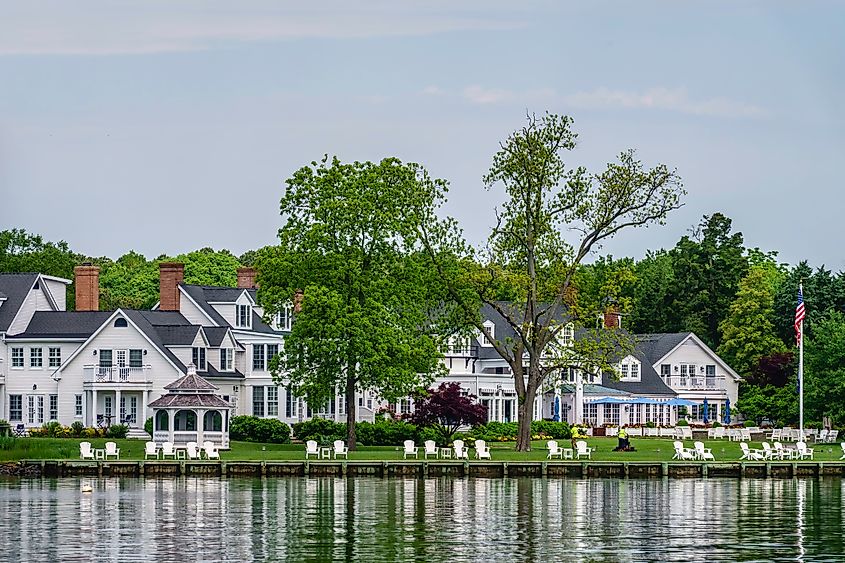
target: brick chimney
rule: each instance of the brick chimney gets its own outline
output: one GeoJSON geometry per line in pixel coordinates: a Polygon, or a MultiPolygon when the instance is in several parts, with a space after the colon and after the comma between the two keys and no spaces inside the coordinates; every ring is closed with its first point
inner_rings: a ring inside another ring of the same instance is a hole
{"type": "Polygon", "coordinates": [[[237,287],[243,289],[252,289],[256,288],[256,275],[257,273],[255,269],[251,267],[242,267],[237,269],[237,287]]]}
{"type": "Polygon", "coordinates": [[[302,289],[297,289],[294,296],[293,303],[293,313],[297,313],[301,312],[304,293],[302,289]]]}
{"type": "Polygon", "coordinates": [[[608,310],[604,312],[603,317],[604,327],[610,329],[621,328],[621,320],[622,314],[615,308],[608,310]]]}
{"type": "Polygon", "coordinates": [[[99,274],[100,268],[91,264],[89,261],[81,265],[74,268],[75,304],[75,311],[99,311],[99,274]]]}
{"type": "Polygon", "coordinates": [[[183,283],[184,275],[184,266],[182,263],[170,262],[164,262],[159,264],[160,274],[160,304],[159,309],[162,311],[180,311],[180,295],[179,284],[183,283]]]}

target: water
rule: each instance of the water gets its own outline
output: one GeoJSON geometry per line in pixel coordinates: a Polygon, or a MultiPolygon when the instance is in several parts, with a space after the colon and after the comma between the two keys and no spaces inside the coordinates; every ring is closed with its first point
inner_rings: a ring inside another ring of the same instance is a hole
{"type": "Polygon", "coordinates": [[[703,479],[651,480],[458,479],[300,478],[256,480],[238,479],[67,479],[53,480],[0,480],[0,514],[5,515],[0,531],[0,560],[25,561],[247,560],[320,561],[693,561],[843,561],[843,481],[838,479],[774,480],[703,479]],[[84,483],[93,485],[93,493],[80,492],[84,483]]]}

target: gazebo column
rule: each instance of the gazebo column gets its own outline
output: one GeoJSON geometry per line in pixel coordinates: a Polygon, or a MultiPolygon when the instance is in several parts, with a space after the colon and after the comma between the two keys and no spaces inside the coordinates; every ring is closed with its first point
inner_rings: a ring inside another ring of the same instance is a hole
{"type": "Polygon", "coordinates": [[[204,418],[205,410],[201,409],[197,409],[195,412],[197,417],[197,432],[196,430],[197,437],[197,441],[198,447],[202,445],[204,437],[204,418]]]}
{"type": "Polygon", "coordinates": [[[175,443],[174,437],[175,421],[175,409],[167,409],[169,424],[168,423],[169,440],[171,443],[175,443]]]}
{"type": "Polygon", "coordinates": [[[97,391],[95,387],[91,392],[92,396],[91,415],[91,427],[96,427],[97,423],[97,391]]]}
{"type": "Polygon", "coordinates": [[[118,388],[115,392],[115,409],[117,413],[117,424],[123,424],[123,415],[121,412],[121,392],[118,388]]]}
{"type": "Polygon", "coordinates": [[[142,405],[141,414],[142,412],[140,427],[144,429],[147,418],[147,405],[149,401],[149,391],[145,389],[142,393],[142,405]]]}

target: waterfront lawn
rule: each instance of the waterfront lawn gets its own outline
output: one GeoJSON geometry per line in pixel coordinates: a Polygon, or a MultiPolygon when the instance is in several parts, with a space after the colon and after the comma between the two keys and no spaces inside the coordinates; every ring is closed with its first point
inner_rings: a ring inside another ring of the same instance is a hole
{"type": "MultiPolygon", "coordinates": [[[[24,459],[79,459],[79,439],[29,438],[0,438],[0,461],[12,461],[24,459]]],[[[630,443],[636,448],[636,452],[612,452],[617,443],[617,438],[589,438],[587,443],[595,449],[591,460],[621,462],[625,461],[672,462],[674,440],[654,438],[633,438],[630,443]]],[[[232,442],[230,450],[221,452],[222,460],[262,461],[295,461],[304,460],[304,444],[267,444],[244,442],[232,442]]],[[[546,441],[534,441],[532,445],[532,451],[525,453],[514,451],[514,442],[488,443],[493,461],[541,461],[547,459],[546,441]]],[[[403,459],[401,446],[362,446],[349,454],[349,460],[369,460],[398,461],[403,459]]],[[[120,449],[120,460],[144,460],[144,440],[125,440],[89,439],[94,448],[103,448],[106,441],[115,441],[120,449]]],[[[739,443],[725,440],[705,441],[705,446],[711,448],[717,462],[738,462],[742,454],[739,443]]],[[[815,461],[838,461],[842,453],[837,443],[810,445],[815,448],[815,461]]],[[[569,447],[569,440],[558,440],[560,446],[569,447]]],[[[759,449],[760,443],[751,443],[750,447],[759,449]]],[[[419,460],[424,459],[421,446],[419,460]]],[[[687,447],[692,445],[688,440],[687,447]]],[[[475,454],[471,449],[470,456],[475,454]]]]}

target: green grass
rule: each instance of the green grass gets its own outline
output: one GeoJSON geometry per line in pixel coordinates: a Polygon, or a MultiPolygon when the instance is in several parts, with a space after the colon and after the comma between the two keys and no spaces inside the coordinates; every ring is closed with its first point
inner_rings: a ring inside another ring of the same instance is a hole
{"type": "MultiPolygon", "coordinates": [[[[14,461],[24,459],[79,459],[79,439],[25,438],[0,438],[0,461],[14,461]]],[[[673,440],[653,438],[633,438],[630,443],[638,450],[634,452],[612,452],[617,443],[616,438],[589,438],[587,443],[596,449],[592,457],[593,461],[670,462],[673,455],[673,440]]],[[[304,460],[304,446],[300,444],[266,444],[243,442],[231,442],[231,450],[221,452],[222,460],[263,461],[304,460]]],[[[513,442],[489,443],[493,461],[541,461],[547,459],[546,441],[534,441],[531,452],[515,452],[513,442]]],[[[349,454],[349,460],[403,460],[402,448],[398,446],[363,446],[349,454]]],[[[721,440],[704,442],[712,450],[717,462],[735,462],[741,458],[740,443],[721,440]]],[[[139,440],[114,440],[119,447],[122,460],[144,460],[144,442],[139,440]]],[[[842,453],[837,444],[815,445],[815,461],[838,461],[842,453]]],[[[107,439],[89,439],[94,448],[103,448],[107,439]]],[[[562,447],[569,447],[569,440],[558,440],[562,447]]],[[[760,448],[760,443],[750,443],[751,448],[760,448]]],[[[692,446],[688,440],[685,445],[692,446]]]]}

